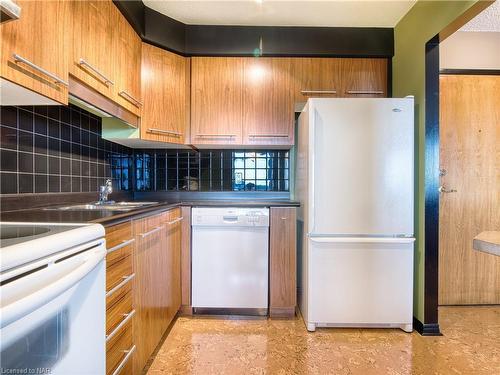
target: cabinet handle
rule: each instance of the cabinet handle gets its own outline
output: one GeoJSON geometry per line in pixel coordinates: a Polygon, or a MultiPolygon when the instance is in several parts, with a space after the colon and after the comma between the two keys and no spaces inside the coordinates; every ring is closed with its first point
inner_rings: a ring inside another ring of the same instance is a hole
{"type": "Polygon", "coordinates": [[[183,220],[183,217],[180,217],[172,221],[166,223],[169,225],[172,225],[178,222],[183,220]]]}
{"type": "Polygon", "coordinates": [[[119,244],[107,250],[107,254],[109,254],[122,248],[134,242],[135,240],[133,237],[132,239],[126,240],[119,244]]]}
{"type": "Polygon", "coordinates": [[[230,134],[197,134],[196,137],[203,138],[231,138],[236,137],[236,135],[230,134]]]}
{"type": "Polygon", "coordinates": [[[287,220],[287,217],[281,217],[281,220],[287,220]]]}
{"type": "Polygon", "coordinates": [[[92,71],[102,79],[106,85],[109,84],[114,85],[114,82],[109,79],[101,72],[98,69],[94,67],[85,60],[82,58],[80,58],[79,63],[81,66],[85,66],[86,67],[92,71]]]}
{"type": "Polygon", "coordinates": [[[376,90],[347,90],[346,93],[349,94],[366,94],[370,95],[371,94],[376,95],[380,95],[384,94],[384,91],[376,90]]]}
{"type": "Polygon", "coordinates": [[[301,90],[301,92],[303,95],[314,94],[337,94],[337,91],[335,90],[301,90]]]}
{"type": "Polygon", "coordinates": [[[157,227],[147,232],[143,233],[140,234],[142,238],[144,238],[162,229],[162,226],[158,226],[160,227],[157,227]]]}
{"type": "Polygon", "coordinates": [[[39,72],[53,79],[57,84],[61,84],[67,87],[69,85],[67,81],[65,81],[54,74],[42,68],[28,60],[14,53],[13,56],[15,62],[17,63],[21,62],[29,66],[39,72]]]}
{"type": "Polygon", "coordinates": [[[121,282],[109,291],[106,293],[106,297],[108,297],[115,293],[117,291],[122,287],[132,280],[135,276],[135,273],[132,274],[127,276],[123,276],[123,281],[121,282]]]}
{"type": "Polygon", "coordinates": [[[252,134],[248,136],[252,138],[289,138],[289,135],[287,134],[252,134]]]}
{"type": "Polygon", "coordinates": [[[148,131],[150,133],[157,133],[170,135],[176,137],[181,137],[182,135],[182,133],[169,131],[161,129],[153,128],[148,128],[147,132],[148,131]]]}
{"type": "Polygon", "coordinates": [[[136,349],[136,345],[133,345],[130,349],[122,351],[126,354],[122,361],[121,361],[119,365],[112,374],[113,375],[118,375],[121,371],[129,359],[136,349]]]}
{"type": "Polygon", "coordinates": [[[123,326],[134,316],[136,312],[135,309],[130,312],[131,313],[123,314],[124,318],[115,328],[110,334],[106,336],[106,342],[107,342],[118,333],[123,326]]]}
{"type": "Polygon", "coordinates": [[[126,91],[121,91],[117,94],[130,102],[137,107],[138,107],[142,106],[142,102],[136,99],[126,91]]]}

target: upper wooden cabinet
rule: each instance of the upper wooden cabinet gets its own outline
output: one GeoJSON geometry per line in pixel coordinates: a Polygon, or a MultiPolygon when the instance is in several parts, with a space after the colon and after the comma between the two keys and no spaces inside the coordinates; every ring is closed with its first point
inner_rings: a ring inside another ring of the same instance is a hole
{"type": "Polygon", "coordinates": [[[135,32],[128,22],[118,9],[114,5],[110,8],[114,27],[112,57],[112,73],[114,80],[114,100],[120,105],[137,115],[141,113],[141,46],[141,39],[135,32]]]}
{"type": "Polygon", "coordinates": [[[189,128],[189,118],[190,78],[189,73],[190,59],[172,53],[156,47],[143,43],[142,49],[141,79],[143,104],[141,115],[141,138],[148,140],[182,144],[185,142],[189,128]]]}
{"type": "Polygon", "coordinates": [[[73,36],[72,40],[73,46],[70,63],[70,74],[107,97],[113,99],[114,95],[114,87],[115,83],[112,64],[113,64],[113,36],[116,32],[112,10],[113,5],[111,1],[94,1],[72,1],[71,4],[73,8],[73,36]]]}
{"type": "Polygon", "coordinates": [[[243,58],[193,57],[191,61],[191,143],[197,145],[209,144],[214,145],[237,145],[242,144],[242,114],[243,80],[243,58]]]}
{"type": "Polygon", "coordinates": [[[342,91],[340,96],[345,97],[387,97],[387,59],[381,58],[345,58],[341,60],[341,82],[342,91]]]}
{"type": "Polygon", "coordinates": [[[294,145],[294,82],[292,72],[292,58],[244,58],[243,127],[243,144],[248,145],[294,145]]]}
{"type": "Polygon", "coordinates": [[[292,77],[295,83],[295,93],[294,97],[296,102],[305,102],[310,97],[338,97],[342,96],[341,77],[341,59],[337,58],[294,58],[293,62],[292,77]]]}
{"type": "Polygon", "coordinates": [[[18,5],[23,9],[20,19],[0,25],[1,40],[1,77],[63,104],[68,104],[68,89],[66,84],[68,80],[68,63],[67,50],[69,41],[68,32],[68,27],[71,21],[71,17],[69,3],[64,1],[31,1],[17,0],[18,5]]]}

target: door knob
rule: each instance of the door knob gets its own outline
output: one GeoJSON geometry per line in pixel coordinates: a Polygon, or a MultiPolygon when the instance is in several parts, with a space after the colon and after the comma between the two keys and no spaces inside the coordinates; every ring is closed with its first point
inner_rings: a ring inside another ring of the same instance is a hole
{"type": "Polygon", "coordinates": [[[458,191],[454,189],[446,189],[445,186],[440,186],[438,190],[441,193],[454,193],[458,191]]]}

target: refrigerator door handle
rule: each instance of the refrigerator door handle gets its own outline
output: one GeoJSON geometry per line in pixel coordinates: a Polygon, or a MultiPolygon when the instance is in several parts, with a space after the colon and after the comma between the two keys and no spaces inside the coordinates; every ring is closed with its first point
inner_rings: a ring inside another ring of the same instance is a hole
{"type": "Polygon", "coordinates": [[[329,243],[333,242],[338,243],[395,243],[399,244],[406,243],[413,243],[415,240],[415,238],[398,237],[315,237],[309,236],[309,238],[312,242],[319,243],[329,243]]]}

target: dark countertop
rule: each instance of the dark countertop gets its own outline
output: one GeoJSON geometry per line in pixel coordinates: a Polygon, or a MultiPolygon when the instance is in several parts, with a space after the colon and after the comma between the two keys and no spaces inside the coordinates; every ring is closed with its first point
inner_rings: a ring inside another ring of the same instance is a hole
{"type": "Polygon", "coordinates": [[[86,211],[82,210],[59,210],[39,208],[2,212],[0,214],[0,221],[5,222],[41,222],[45,223],[49,222],[58,223],[87,223],[89,222],[102,224],[106,226],[116,224],[134,217],[135,218],[146,216],[156,212],[165,211],[175,207],[184,206],[217,207],[298,207],[301,203],[288,200],[202,200],[180,201],[170,201],[158,202],[158,204],[128,211],[106,211],[90,210],[86,211]]]}

